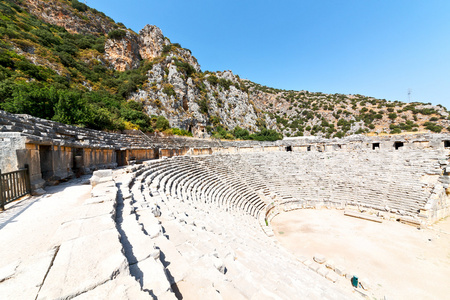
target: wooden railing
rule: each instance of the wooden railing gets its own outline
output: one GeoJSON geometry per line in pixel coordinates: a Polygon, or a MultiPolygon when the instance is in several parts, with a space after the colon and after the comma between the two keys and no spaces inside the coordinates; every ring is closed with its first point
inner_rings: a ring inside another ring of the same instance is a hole
{"type": "Polygon", "coordinates": [[[16,171],[5,173],[1,173],[0,169],[0,209],[4,210],[6,204],[30,193],[31,193],[31,189],[29,171],[28,165],[25,165],[25,168],[16,171]]]}

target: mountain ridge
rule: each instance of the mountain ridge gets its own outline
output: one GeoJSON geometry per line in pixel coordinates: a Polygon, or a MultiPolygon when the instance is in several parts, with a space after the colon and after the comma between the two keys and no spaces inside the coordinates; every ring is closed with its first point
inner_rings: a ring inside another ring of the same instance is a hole
{"type": "Polygon", "coordinates": [[[2,37],[2,78],[6,79],[0,92],[4,97],[0,103],[2,109],[15,113],[28,113],[66,123],[100,129],[119,130],[136,128],[146,131],[164,131],[168,134],[181,132],[199,137],[213,136],[219,138],[262,138],[269,136],[276,139],[286,136],[321,135],[327,137],[340,137],[356,133],[396,133],[426,130],[436,132],[447,132],[450,126],[449,115],[445,107],[421,103],[405,103],[358,95],[327,94],[304,91],[289,91],[265,87],[247,80],[241,79],[231,71],[213,72],[203,71],[191,51],[171,42],[156,25],[147,25],[137,33],[114,21],[110,18],[78,1],[52,0],[24,0],[20,1],[4,1],[1,7],[2,19],[0,26],[2,37]],[[34,103],[49,102],[46,115],[32,110],[34,103]],[[40,97],[35,86],[48,91],[46,95],[40,97]]]}

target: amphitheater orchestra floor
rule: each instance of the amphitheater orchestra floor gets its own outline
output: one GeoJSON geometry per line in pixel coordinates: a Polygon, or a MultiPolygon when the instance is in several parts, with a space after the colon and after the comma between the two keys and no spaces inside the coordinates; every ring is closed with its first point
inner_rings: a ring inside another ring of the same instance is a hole
{"type": "MultiPolygon", "coordinates": [[[[450,217],[442,220],[429,228],[420,230],[414,227],[390,221],[379,223],[344,216],[343,211],[322,209],[324,210],[296,210],[280,214],[272,220],[272,227],[277,238],[284,246],[297,256],[305,256],[312,259],[314,255],[320,254],[359,278],[365,278],[370,284],[370,294],[378,299],[408,299],[449,299],[450,291],[450,217]]],[[[349,285],[347,281],[340,281],[340,284],[349,285]]]]}

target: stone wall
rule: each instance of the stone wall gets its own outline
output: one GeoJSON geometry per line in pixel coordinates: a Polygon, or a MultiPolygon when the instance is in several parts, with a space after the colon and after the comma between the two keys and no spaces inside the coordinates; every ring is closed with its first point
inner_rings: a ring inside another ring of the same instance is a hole
{"type": "Polygon", "coordinates": [[[79,174],[88,173],[100,168],[111,168],[152,159],[188,155],[204,155],[217,154],[279,152],[350,152],[371,151],[380,152],[421,150],[419,151],[450,150],[450,134],[419,134],[388,136],[371,136],[357,135],[339,139],[325,139],[318,137],[290,138],[273,142],[261,141],[238,141],[192,138],[173,136],[166,137],[155,134],[147,135],[139,131],[127,131],[123,134],[92,130],[63,124],[26,115],[15,115],[0,110],[0,171],[6,172],[23,168],[25,164],[29,164],[31,179],[34,188],[42,186],[46,180],[50,183],[79,174]]]}
{"type": "Polygon", "coordinates": [[[20,155],[24,150],[20,151],[16,153],[17,149],[25,149],[25,142],[26,138],[15,132],[10,133],[5,133],[0,136],[0,170],[4,173],[14,171],[20,168],[24,168],[24,163],[19,164],[19,159],[20,155]]]}

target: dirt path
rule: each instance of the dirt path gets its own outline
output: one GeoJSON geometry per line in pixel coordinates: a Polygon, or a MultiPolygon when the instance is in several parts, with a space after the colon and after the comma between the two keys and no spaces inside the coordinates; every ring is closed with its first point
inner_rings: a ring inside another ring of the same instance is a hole
{"type": "MultiPolygon", "coordinates": [[[[418,230],[414,227],[394,222],[385,221],[381,224],[355,218],[344,216],[343,211],[327,210],[296,210],[278,215],[272,222],[272,227],[277,238],[284,246],[296,255],[311,258],[318,253],[333,261],[360,278],[366,278],[370,283],[370,294],[379,299],[385,296],[389,299],[448,299],[450,292],[450,217],[433,226],[433,229],[418,230]]],[[[341,284],[350,285],[342,276],[341,284]]]]}

